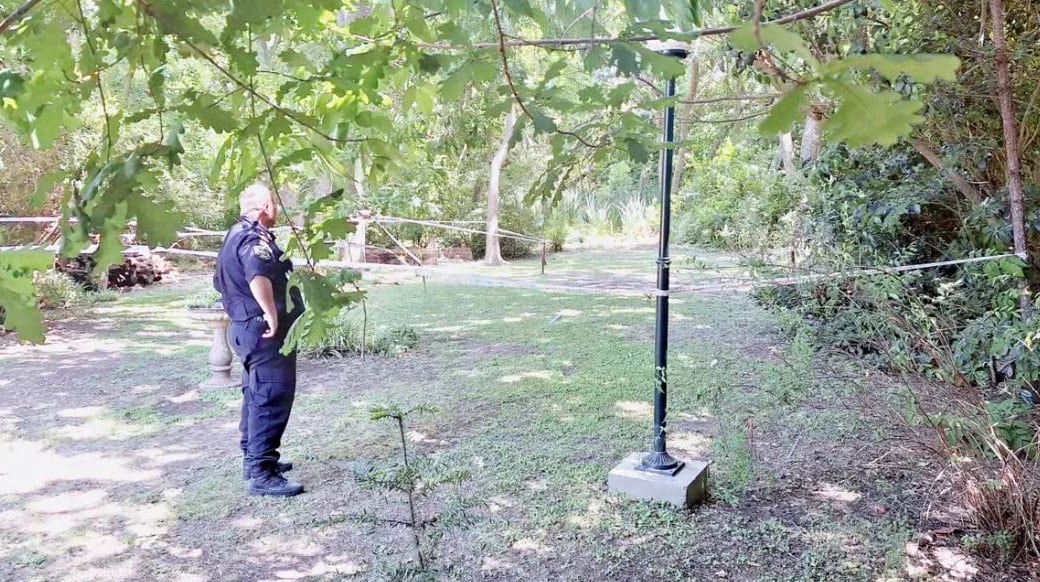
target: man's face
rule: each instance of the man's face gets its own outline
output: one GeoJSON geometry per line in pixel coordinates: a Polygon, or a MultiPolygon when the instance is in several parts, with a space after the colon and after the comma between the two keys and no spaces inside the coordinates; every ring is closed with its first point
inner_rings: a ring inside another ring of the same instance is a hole
{"type": "Polygon", "coordinates": [[[267,201],[261,209],[257,220],[264,226],[268,228],[273,227],[276,223],[278,212],[278,207],[272,195],[268,197],[267,201]]]}

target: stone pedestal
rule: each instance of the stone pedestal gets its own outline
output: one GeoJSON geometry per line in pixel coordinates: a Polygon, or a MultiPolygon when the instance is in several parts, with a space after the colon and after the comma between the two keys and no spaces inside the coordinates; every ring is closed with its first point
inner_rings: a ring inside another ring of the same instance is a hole
{"type": "Polygon", "coordinates": [[[634,453],[629,455],[620,463],[611,470],[608,476],[608,490],[613,493],[620,493],[644,500],[663,501],[681,507],[689,507],[704,499],[707,493],[708,464],[702,461],[686,460],[684,466],[674,475],[645,471],[638,468],[643,453],[634,453]]]}
{"type": "Polygon", "coordinates": [[[189,308],[188,313],[189,318],[205,323],[212,331],[212,340],[208,360],[211,372],[210,378],[199,384],[200,388],[207,389],[228,388],[240,386],[240,380],[231,376],[233,357],[227,338],[229,323],[229,319],[222,309],[206,308],[189,308]]]}

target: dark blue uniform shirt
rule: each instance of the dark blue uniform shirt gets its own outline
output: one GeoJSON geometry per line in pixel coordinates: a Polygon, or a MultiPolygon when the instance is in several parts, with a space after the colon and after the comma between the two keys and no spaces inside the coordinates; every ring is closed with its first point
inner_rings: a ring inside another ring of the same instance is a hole
{"type": "Polygon", "coordinates": [[[298,289],[292,291],[293,314],[289,313],[287,298],[288,277],[293,268],[291,261],[283,260],[283,252],[276,244],[274,234],[258,222],[241,217],[227,234],[218,255],[215,275],[213,281],[215,289],[221,294],[224,308],[232,321],[245,321],[262,315],[263,311],[249,290],[249,282],[257,276],[265,276],[271,281],[280,322],[279,331],[284,333],[295,318],[304,308],[298,289]]]}

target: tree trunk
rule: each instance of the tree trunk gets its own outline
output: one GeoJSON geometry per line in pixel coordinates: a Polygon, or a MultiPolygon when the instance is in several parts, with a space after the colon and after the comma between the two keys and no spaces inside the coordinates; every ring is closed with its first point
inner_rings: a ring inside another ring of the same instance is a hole
{"type": "Polygon", "coordinates": [[[689,80],[689,84],[682,107],[677,128],[677,145],[674,151],[673,162],[674,166],[673,173],[672,192],[679,192],[681,187],[682,179],[686,165],[685,160],[685,151],[681,144],[689,138],[693,106],[693,102],[699,93],[700,71],[698,55],[694,43],[691,47],[687,73],[689,80]]]}
{"type": "Polygon", "coordinates": [[[974,205],[979,205],[982,201],[982,196],[976,188],[953,169],[946,166],[941,156],[931,148],[928,144],[917,138],[913,138],[908,141],[916,151],[937,169],[974,205]]]}
{"type": "Polygon", "coordinates": [[[500,143],[494,155],[491,163],[487,203],[487,210],[485,262],[490,265],[499,265],[503,264],[498,233],[499,229],[499,205],[501,178],[501,174],[509,153],[510,144],[516,121],[516,107],[514,106],[507,114],[500,143]]]}
{"type": "Polygon", "coordinates": [[[819,156],[822,146],[822,133],[823,115],[814,109],[806,117],[800,152],[801,161],[803,165],[814,162],[819,156]]]}
{"type": "Polygon", "coordinates": [[[360,154],[354,159],[353,170],[353,176],[352,183],[354,187],[354,191],[357,195],[358,200],[365,199],[366,193],[364,183],[365,179],[364,168],[360,154]]]}
{"type": "MultiPolygon", "coordinates": [[[[1009,194],[1014,251],[1021,256],[1027,257],[1027,244],[1024,217],[1025,212],[1024,195],[1021,175],[1017,120],[1015,114],[1009,65],[1010,61],[1004,28],[1004,12],[1002,0],[990,0],[989,7],[993,30],[993,41],[996,54],[995,65],[997,80],[997,88],[1003,127],[1003,131],[1007,161],[1007,186],[1009,194]]],[[[1028,283],[1023,286],[1019,299],[1023,318],[1028,318],[1031,314],[1031,302],[1029,294],[1028,283]]]]}
{"type": "Polygon", "coordinates": [[[780,155],[782,162],[782,166],[786,174],[791,177],[798,175],[798,168],[795,162],[795,157],[792,133],[788,133],[780,134],[780,155]]]}

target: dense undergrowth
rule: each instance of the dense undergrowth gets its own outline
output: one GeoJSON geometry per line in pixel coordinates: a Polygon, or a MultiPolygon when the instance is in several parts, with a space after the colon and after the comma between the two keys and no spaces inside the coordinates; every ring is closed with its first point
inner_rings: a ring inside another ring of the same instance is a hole
{"type": "MultiPolygon", "coordinates": [[[[950,472],[951,491],[968,510],[967,525],[978,532],[965,539],[970,548],[1007,563],[1040,557],[1040,339],[1036,316],[1040,301],[1029,295],[1030,309],[1021,309],[1020,297],[1030,280],[1031,267],[1016,256],[905,272],[861,273],[861,267],[888,267],[1004,255],[1011,246],[1003,195],[996,193],[977,206],[957,205],[935,170],[910,151],[852,152],[837,147],[806,172],[815,192],[803,234],[811,250],[811,258],[799,265],[801,272],[846,273],[798,285],[763,287],[755,293],[760,302],[783,312],[801,338],[808,334],[818,349],[839,350],[892,373],[913,375],[918,380],[909,384],[904,416],[909,427],[934,433],[933,443],[921,451],[934,454],[950,472]]],[[[1036,236],[1036,208],[1029,208],[1031,236],[1036,236]]]]}

